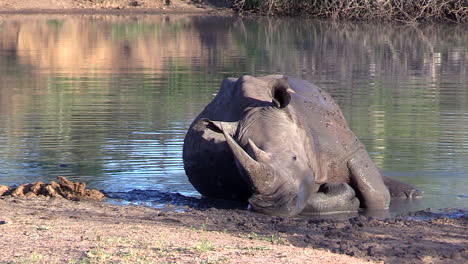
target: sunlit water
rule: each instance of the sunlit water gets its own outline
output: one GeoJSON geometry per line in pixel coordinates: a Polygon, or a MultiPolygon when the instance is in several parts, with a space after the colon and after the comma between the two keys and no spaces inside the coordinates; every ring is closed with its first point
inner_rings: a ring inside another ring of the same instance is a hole
{"type": "Polygon", "coordinates": [[[360,24],[337,24],[295,19],[246,19],[227,17],[147,16],[36,16],[2,16],[0,22],[0,184],[11,185],[39,180],[49,181],[61,176],[87,182],[90,187],[112,191],[128,191],[134,189],[150,189],[193,196],[199,195],[186,179],[181,157],[184,134],[193,119],[213,97],[223,77],[282,73],[306,79],[329,91],[341,107],[352,129],[365,144],[372,157],[384,174],[411,183],[425,191],[425,199],[397,206],[413,210],[423,208],[468,207],[468,29],[461,26],[431,25],[421,27],[360,24]]]}

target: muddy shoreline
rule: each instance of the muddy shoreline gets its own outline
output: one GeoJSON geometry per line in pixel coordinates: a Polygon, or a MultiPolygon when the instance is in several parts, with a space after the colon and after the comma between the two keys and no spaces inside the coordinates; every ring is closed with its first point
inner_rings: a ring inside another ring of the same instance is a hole
{"type": "Polygon", "coordinates": [[[263,236],[281,236],[294,246],[302,248],[311,247],[356,257],[371,261],[383,261],[387,263],[465,263],[468,259],[468,235],[463,232],[468,226],[468,208],[450,208],[435,210],[430,208],[414,212],[409,212],[394,216],[377,212],[367,212],[319,215],[307,215],[291,218],[264,215],[247,210],[247,205],[219,200],[199,199],[176,194],[153,191],[134,190],[130,192],[116,193],[107,193],[109,197],[131,201],[151,200],[157,204],[167,204],[164,210],[171,212],[178,211],[183,213],[170,221],[183,226],[193,226],[201,223],[206,230],[219,232],[223,230],[236,235],[242,235],[254,233],[263,236]]]}
{"type": "Polygon", "coordinates": [[[465,212],[465,216],[457,219],[452,219],[445,217],[438,217],[429,212],[422,211],[414,214],[414,216],[425,216],[432,219],[427,221],[417,219],[420,217],[398,217],[394,219],[387,219],[381,220],[371,217],[359,216],[348,219],[321,219],[317,217],[311,219],[305,218],[292,218],[272,217],[261,215],[243,210],[228,210],[210,209],[203,212],[191,211],[195,215],[181,221],[184,225],[191,223],[193,218],[205,219],[205,224],[209,230],[219,231],[219,227],[234,233],[259,233],[266,236],[271,236],[279,234],[284,235],[291,244],[297,247],[309,247],[329,250],[334,253],[344,254],[374,261],[383,261],[387,263],[465,263],[468,259],[467,245],[468,237],[460,230],[466,230],[468,219],[465,212]]]}
{"type": "MultiPolygon", "coordinates": [[[[362,215],[347,217],[307,217],[287,218],[263,215],[245,209],[243,205],[187,197],[177,194],[164,194],[159,202],[166,201],[166,205],[160,208],[154,208],[146,206],[116,205],[108,202],[72,201],[61,198],[53,198],[37,197],[33,198],[0,196],[0,230],[3,235],[0,244],[1,248],[12,248],[23,236],[30,237],[32,232],[44,233],[49,231],[39,227],[23,233],[11,229],[15,226],[20,230],[26,229],[38,222],[50,229],[57,225],[77,239],[90,228],[105,232],[108,224],[113,223],[123,227],[119,236],[134,236],[125,231],[133,226],[145,223],[145,231],[137,234],[144,235],[154,229],[176,229],[176,233],[184,231],[194,236],[193,242],[202,237],[196,232],[203,231],[203,236],[214,241],[219,234],[223,234],[222,241],[228,243],[241,239],[241,243],[253,243],[252,247],[264,247],[263,243],[278,246],[279,253],[285,250],[281,247],[287,245],[292,251],[287,257],[295,259],[295,252],[306,250],[320,250],[312,256],[321,257],[327,252],[336,256],[351,256],[359,263],[365,261],[391,263],[465,263],[468,259],[468,236],[466,232],[468,221],[468,209],[454,209],[438,213],[427,211],[421,211],[393,218],[379,219],[362,215]],[[71,219],[81,227],[76,230],[68,224],[71,219]],[[57,224],[59,220],[66,221],[57,224]]],[[[63,250],[72,251],[76,259],[89,258],[89,254],[95,247],[83,248],[80,241],[72,242],[69,246],[61,245],[63,250]]],[[[7,261],[24,260],[24,254],[19,257],[7,250],[0,254],[0,263],[7,261]]],[[[170,238],[170,244],[188,243],[184,237],[170,238]]],[[[227,253],[223,259],[227,263],[237,263],[235,257],[227,253]]],[[[177,255],[174,262],[184,263],[185,258],[178,255],[177,250],[168,250],[177,255]]],[[[25,252],[37,251],[37,246],[31,241],[23,243],[32,243],[25,252]]],[[[168,260],[166,255],[156,255],[156,262],[168,260]]],[[[201,256],[201,252],[192,250],[190,259],[201,256]]],[[[114,194],[114,198],[125,198],[125,193],[114,194]]],[[[246,259],[253,262],[257,252],[246,259]]],[[[273,250],[261,253],[271,257],[273,250]]],[[[51,246],[46,246],[44,250],[58,250],[51,246]]],[[[158,237],[158,233],[149,235],[158,237]]],[[[291,263],[302,263],[298,260],[291,263]]],[[[112,251],[115,246],[108,249],[112,251]]]]}

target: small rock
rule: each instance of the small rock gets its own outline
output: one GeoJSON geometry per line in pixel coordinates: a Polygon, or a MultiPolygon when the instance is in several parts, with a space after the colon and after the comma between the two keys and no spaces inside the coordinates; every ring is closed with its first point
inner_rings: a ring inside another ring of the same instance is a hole
{"type": "Polygon", "coordinates": [[[452,259],[460,259],[461,257],[461,253],[457,251],[456,251],[452,253],[450,257],[452,259]]]}
{"type": "Polygon", "coordinates": [[[134,0],[135,1],[130,1],[129,4],[129,6],[134,6],[135,7],[140,5],[140,3],[138,1],[134,0]]]}
{"type": "Polygon", "coordinates": [[[344,236],[343,235],[341,232],[337,231],[328,231],[330,232],[326,232],[325,231],[324,236],[331,239],[339,239],[344,236]]]}
{"type": "Polygon", "coordinates": [[[346,225],[345,224],[341,222],[342,223],[337,223],[335,224],[335,228],[340,229],[345,227],[346,225]]]}
{"type": "Polygon", "coordinates": [[[52,181],[51,182],[51,183],[47,185],[43,188],[43,194],[49,197],[62,197],[57,191],[57,190],[59,187],[59,186],[56,182],[52,181]]]}
{"type": "Polygon", "coordinates": [[[39,195],[42,188],[44,184],[44,183],[39,181],[35,183],[30,187],[30,191],[36,195],[39,195]]]}
{"type": "Polygon", "coordinates": [[[28,185],[29,184],[24,184],[18,187],[14,190],[13,191],[11,194],[12,197],[20,197],[24,196],[25,191],[27,191],[26,189],[28,185]]]}
{"type": "Polygon", "coordinates": [[[32,192],[27,192],[24,196],[27,198],[30,198],[38,196],[34,193],[32,192]]]}
{"type": "Polygon", "coordinates": [[[63,177],[59,176],[58,178],[60,187],[65,191],[77,193],[79,195],[83,195],[85,194],[86,184],[83,182],[74,182],[70,181],[63,177]]]}
{"type": "Polygon", "coordinates": [[[8,186],[0,185],[0,196],[1,196],[8,193],[10,189],[8,186]]]}
{"type": "Polygon", "coordinates": [[[12,223],[11,220],[5,219],[1,220],[0,221],[0,225],[11,224],[12,223]]]}
{"type": "Polygon", "coordinates": [[[86,198],[93,200],[101,201],[102,200],[106,198],[106,197],[101,191],[93,189],[87,189],[85,193],[86,198]]]}
{"type": "Polygon", "coordinates": [[[368,256],[374,256],[376,252],[376,247],[374,246],[370,246],[367,248],[367,252],[368,256]]]}

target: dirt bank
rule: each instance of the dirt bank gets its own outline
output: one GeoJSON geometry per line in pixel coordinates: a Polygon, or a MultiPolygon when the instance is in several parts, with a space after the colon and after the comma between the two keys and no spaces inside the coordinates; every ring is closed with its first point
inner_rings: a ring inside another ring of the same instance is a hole
{"type": "Polygon", "coordinates": [[[412,219],[407,217],[390,220],[379,220],[361,216],[347,220],[323,220],[311,218],[284,218],[267,216],[240,209],[218,209],[207,206],[208,210],[185,206],[183,210],[175,210],[173,206],[157,209],[141,206],[120,206],[99,202],[82,201],[78,202],[57,198],[42,198],[0,197],[0,262],[45,263],[102,263],[114,261],[120,263],[303,263],[361,263],[366,261],[392,263],[465,263],[468,259],[467,211],[461,211],[462,217],[451,219],[425,212],[419,213],[412,219]],[[431,220],[416,220],[424,218],[431,220]]]}
{"type": "Polygon", "coordinates": [[[146,13],[150,14],[169,13],[186,13],[229,14],[233,11],[229,7],[233,4],[228,0],[24,0],[20,1],[12,0],[0,0],[0,13],[6,14],[11,13],[19,14],[36,13],[58,13],[62,14],[66,13],[71,14],[89,13],[96,14],[131,14],[146,13]]]}

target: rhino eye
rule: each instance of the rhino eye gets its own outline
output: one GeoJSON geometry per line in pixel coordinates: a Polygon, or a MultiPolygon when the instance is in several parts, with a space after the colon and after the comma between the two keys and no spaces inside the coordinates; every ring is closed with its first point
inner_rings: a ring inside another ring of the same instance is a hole
{"type": "Polygon", "coordinates": [[[295,161],[298,159],[296,158],[298,157],[294,156],[291,158],[295,161]]]}

